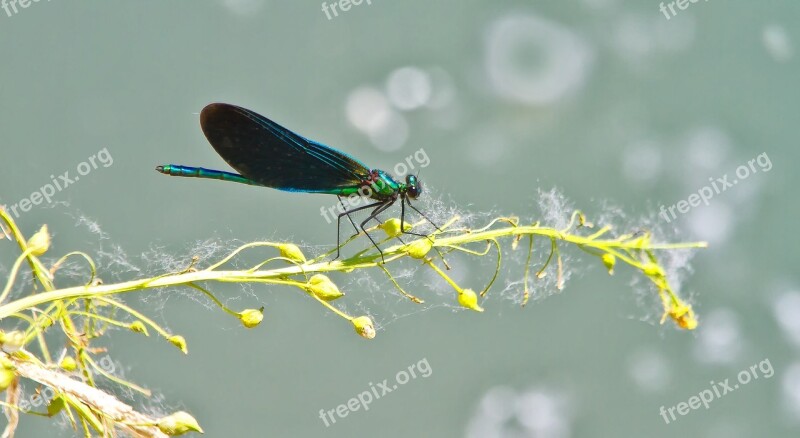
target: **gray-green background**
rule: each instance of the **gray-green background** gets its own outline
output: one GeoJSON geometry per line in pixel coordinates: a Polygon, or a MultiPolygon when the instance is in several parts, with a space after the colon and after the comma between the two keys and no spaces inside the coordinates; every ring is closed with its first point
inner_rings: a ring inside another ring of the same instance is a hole
{"type": "MultiPolygon", "coordinates": [[[[115,331],[105,344],[124,375],[164,396],[151,404],[167,411],[186,409],[198,418],[209,436],[566,437],[614,436],[703,437],[795,436],[800,428],[800,298],[796,228],[798,60],[800,4],[793,1],[699,1],[667,21],[655,0],[512,1],[442,0],[372,0],[328,21],[318,1],[263,0],[84,2],[42,0],[10,17],[0,9],[0,202],[9,206],[106,147],[114,165],[98,168],[54,197],[54,203],[20,215],[19,224],[27,234],[47,222],[55,236],[54,254],[78,249],[120,254],[147,271],[138,273],[104,258],[105,279],[157,274],[171,256],[184,263],[197,240],[291,239],[313,245],[332,244],[334,230],[317,213],[330,199],[207,181],[170,179],[152,171],[155,164],[176,163],[228,169],[201,135],[196,114],[208,102],[221,101],[247,106],[307,135],[344,149],[370,164],[388,168],[422,146],[431,158],[421,177],[436,195],[469,211],[534,216],[538,188],[558,187],[575,205],[599,214],[606,199],[637,218],[679,201],[761,153],[767,153],[774,168],[756,174],[675,221],[678,239],[709,239],[713,246],[696,254],[681,292],[692,297],[702,325],[692,333],[654,324],[659,309],[636,304],[628,270],[609,278],[597,267],[587,271],[579,264],[565,291],[520,309],[509,300],[489,300],[483,315],[438,307],[417,314],[404,300],[374,310],[382,328],[373,342],[360,339],[347,324],[307,299],[286,289],[252,288],[253,296],[234,288],[219,289],[235,308],[267,306],[263,326],[247,332],[219,310],[208,310],[183,294],[166,292],[145,302],[131,295],[126,300],[188,338],[190,354],[184,357],[163,341],[115,331]],[[433,371],[327,428],[317,416],[425,357],[433,371]],[[658,408],[672,406],[766,358],[774,368],[773,377],[759,379],[668,425],[658,408]],[[396,97],[386,99],[388,77],[406,66],[420,82],[395,76],[396,97]],[[389,123],[373,137],[354,126],[354,119],[389,123]],[[98,223],[105,234],[90,233],[74,219],[82,214],[98,223]],[[166,256],[160,261],[138,255],[155,249],[166,256]]],[[[18,436],[74,435],[43,418],[25,417],[18,436]]],[[[479,290],[489,273],[475,269],[461,281],[479,290]]],[[[4,271],[15,255],[10,244],[0,244],[4,271]]],[[[368,286],[348,289],[348,300],[375,293],[368,286]]],[[[421,287],[414,294],[436,298],[421,287]]]]}

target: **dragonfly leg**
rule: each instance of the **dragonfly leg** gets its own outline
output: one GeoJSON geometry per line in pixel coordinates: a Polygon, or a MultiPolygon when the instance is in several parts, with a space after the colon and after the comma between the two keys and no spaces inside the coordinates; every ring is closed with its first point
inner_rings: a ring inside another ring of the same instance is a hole
{"type": "Polygon", "coordinates": [[[427,236],[422,234],[409,231],[405,231],[405,210],[406,198],[404,198],[401,202],[401,227],[400,229],[403,234],[408,234],[417,236],[422,237],[429,237],[427,236]]]}
{"type": "Polygon", "coordinates": [[[441,232],[442,231],[440,227],[435,224],[435,223],[419,210],[414,206],[411,204],[410,200],[406,197],[405,199],[404,197],[404,202],[408,204],[408,206],[418,213],[418,214],[426,220],[432,225],[439,231],[441,232]]]}
{"type": "Polygon", "coordinates": [[[383,252],[369,233],[366,231],[365,226],[370,220],[374,219],[378,220],[377,216],[384,211],[394,204],[395,200],[391,199],[387,201],[382,201],[372,212],[369,217],[359,224],[361,228],[379,252],[381,256],[382,262],[386,263],[383,252]]]}
{"type": "Polygon", "coordinates": [[[410,203],[407,198],[404,198],[401,203],[401,229],[403,234],[407,234],[416,236],[421,237],[425,237],[432,242],[433,242],[429,235],[418,233],[411,231],[406,231],[404,227],[405,221],[405,207],[406,203],[413,209],[434,226],[437,230],[441,231],[441,229],[428,218],[412,205],[410,203]]]}
{"type": "MultiPolygon", "coordinates": [[[[410,231],[406,231],[404,228],[405,206],[406,202],[413,209],[434,226],[437,230],[442,231],[439,227],[428,218],[412,205],[410,203],[407,198],[403,198],[401,205],[401,230],[403,234],[408,234],[420,237],[424,237],[428,239],[431,243],[434,243],[433,239],[428,235],[423,234],[410,231]]],[[[444,255],[438,248],[434,247],[434,248],[444,263],[449,271],[450,268],[445,259],[444,255]]]]}
{"type": "MultiPolygon", "coordinates": [[[[392,203],[390,203],[384,208],[376,213],[375,212],[376,215],[382,213],[386,210],[392,205],[393,205],[393,201],[392,203]]],[[[398,241],[404,245],[407,243],[403,240],[403,239],[398,236],[394,236],[398,241]]],[[[379,224],[383,224],[384,223],[379,217],[375,216],[374,218],[379,224]]],[[[414,233],[410,233],[406,232],[405,234],[416,234],[414,233]]],[[[402,219],[401,221],[401,227],[402,225],[402,219]]]]}
{"type": "MultiPolygon", "coordinates": [[[[350,217],[350,213],[352,213],[374,207],[383,205],[386,202],[382,201],[378,201],[367,205],[354,208],[350,210],[347,210],[337,216],[337,255],[333,260],[339,259],[341,247],[340,236],[340,222],[342,217],[346,215],[352,220],[350,217]]],[[[359,232],[357,227],[355,231],[359,232]]]]}
{"type": "Polygon", "coordinates": [[[341,196],[337,196],[338,199],[342,208],[342,211],[346,213],[348,217],[349,220],[353,226],[355,230],[355,233],[358,234],[359,232],[358,226],[356,224],[353,220],[349,213],[349,212],[346,211],[346,208],[342,200],[341,196]]]}

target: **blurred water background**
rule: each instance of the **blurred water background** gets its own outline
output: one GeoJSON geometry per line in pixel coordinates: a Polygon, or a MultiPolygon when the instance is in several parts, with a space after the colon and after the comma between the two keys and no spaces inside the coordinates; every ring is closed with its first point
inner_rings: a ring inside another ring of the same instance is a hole
{"type": "MultiPolygon", "coordinates": [[[[608,277],[594,260],[572,260],[573,275],[564,291],[520,308],[511,300],[490,297],[483,315],[455,310],[450,292],[412,288],[411,292],[441,304],[419,310],[368,280],[347,285],[347,293],[358,309],[375,312],[380,331],[373,342],[358,338],[347,324],[293,291],[252,287],[216,288],[234,308],[267,306],[264,325],[245,332],[236,321],[177,290],[125,300],[188,338],[190,355],[184,357],[164,342],[117,331],[107,343],[117,371],[158,393],[146,409],[191,411],[211,436],[352,437],[707,437],[796,436],[800,428],[800,283],[797,274],[797,121],[800,97],[798,57],[800,2],[702,1],[662,13],[656,0],[493,1],[463,0],[374,0],[328,16],[318,1],[235,0],[201,1],[72,2],[38,1],[14,14],[0,13],[0,203],[10,206],[102,151],[110,158],[17,220],[28,235],[45,222],[54,233],[54,253],[83,250],[99,255],[105,280],[130,279],[184,265],[192,255],[217,253],[241,240],[292,239],[317,252],[334,244],[334,229],[318,213],[332,199],[216,182],[167,178],[152,170],[158,164],[175,163],[227,169],[200,132],[197,113],[210,101],[237,103],[387,170],[423,147],[431,163],[421,171],[429,198],[483,216],[512,213],[535,220],[542,190],[554,189],[596,219],[617,207],[646,228],[668,230],[670,238],[709,240],[712,247],[696,254],[681,287],[702,319],[692,334],[656,324],[660,313],[631,288],[631,271],[608,277]],[[423,359],[432,371],[327,427],[318,412],[331,409],[423,359]],[[659,413],[766,359],[775,371],[667,424],[659,413]],[[763,155],[746,179],[668,223],[657,213],[763,155]]],[[[73,431],[42,418],[24,417],[19,437],[73,436],[73,431]]],[[[478,290],[491,272],[463,256],[455,275],[478,290]]],[[[4,273],[15,256],[10,243],[0,243],[4,273]]]]}

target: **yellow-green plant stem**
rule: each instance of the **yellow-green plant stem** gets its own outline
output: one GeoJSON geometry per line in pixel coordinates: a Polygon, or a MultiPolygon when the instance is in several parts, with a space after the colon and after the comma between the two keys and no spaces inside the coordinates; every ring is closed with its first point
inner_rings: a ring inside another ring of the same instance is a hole
{"type": "MultiPolygon", "coordinates": [[[[662,323],[670,316],[679,327],[692,330],[697,324],[692,309],[674,292],[655,252],[706,247],[704,242],[652,244],[649,234],[630,234],[605,239],[611,229],[607,225],[592,233],[584,230],[592,227],[581,212],[574,211],[566,228],[545,227],[539,224],[521,225],[518,218],[499,216],[478,230],[454,226],[460,218],[454,217],[430,235],[402,244],[390,244],[399,234],[390,228],[383,229],[387,237],[378,240],[382,253],[369,246],[344,260],[322,261],[364,235],[354,235],[332,251],[308,260],[296,244],[275,242],[255,242],[244,244],[217,261],[212,259],[204,269],[195,255],[185,269],[148,278],[105,284],[98,278],[95,263],[87,253],[72,252],[60,258],[48,269],[40,259],[50,248],[50,235],[44,226],[27,241],[10,216],[0,206],[0,224],[3,228],[2,236],[9,235],[17,241],[20,252],[0,293],[0,320],[11,317],[19,319],[27,328],[6,333],[0,330],[0,366],[9,366],[15,383],[22,377],[52,387],[64,405],[54,408],[65,412],[72,426],[86,435],[111,433],[113,429],[141,429],[148,436],[164,436],[159,429],[162,420],[138,412],[96,388],[96,375],[148,396],[150,391],[103,370],[92,356],[106,349],[92,344],[113,325],[148,335],[147,326],[185,353],[189,352],[183,336],[170,333],[144,314],[123,303],[116,295],[172,287],[189,287],[205,295],[225,312],[238,318],[246,328],[258,327],[263,317],[263,307],[237,312],[227,307],[206,287],[211,283],[256,283],[294,288],[311,297],[330,311],[350,322],[356,333],[367,339],[375,338],[376,331],[370,316],[350,316],[332,304],[345,295],[326,274],[336,272],[347,275],[356,270],[377,268],[386,274],[398,292],[419,305],[423,300],[405,291],[389,269],[402,259],[434,271],[455,289],[457,302],[464,308],[479,312],[484,311],[479,302],[495,282],[505,259],[500,239],[510,239],[512,252],[523,238],[529,239],[525,264],[521,305],[529,299],[529,273],[536,272],[530,281],[555,271],[557,289],[563,288],[564,266],[561,251],[565,245],[577,247],[600,261],[613,273],[614,264],[622,263],[639,271],[653,283],[664,308],[662,323]],[[457,251],[471,257],[489,257],[493,246],[497,253],[494,275],[479,295],[470,287],[461,287],[448,273],[447,255],[457,251]],[[66,260],[76,256],[83,257],[92,275],[86,285],[55,288],[57,270],[66,260]],[[244,251],[266,246],[281,254],[262,258],[247,269],[230,269],[228,264],[244,251]],[[11,299],[11,291],[25,261],[30,267],[35,281],[28,295],[11,299]],[[550,252],[542,266],[533,271],[531,265],[536,235],[550,244],[550,252]],[[58,362],[53,362],[47,339],[56,339],[67,344],[58,362]],[[40,346],[36,356],[24,347],[35,340],[40,346]],[[136,320],[129,323],[123,322],[124,313],[136,320]],[[80,373],[82,380],[72,378],[72,372],[80,373]]],[[[7,399],[1,406],[15,411],[19,385],[6,389],[7,399]]],[[[178,412],[172,420],[185,422],[186,430],[202,431],[188,413],[178,412]]],[[[9,422],[6,433],[16,427],[9,422]]],[[[367,231],[378,231],[378,226],[367,231]]]]}
{"type": "MultiPolygon", "coordinates": [[[[328,262],[310,262],[266,270],[213,270],[209,268],[195,271],[167,274],[152,278],[135,280],[112,284],[78,286],[29,295],[9,303],[0,305],[0,320],[18,312],[56,301],[80,298],[95,298],[142,290],[187,285],[200,282],[206,282],[286,284],[296,286],[302,283],[285,280],[292,276],[319,273],[338,272],[377,267],[382,257],[376,251],[347,259],[328,262]]],[[[449,233],[436,238],[433,247],[452,248],[474,243],[521,236],[543,236],[552,240],[611,253],[635,268],[644,269],[644,264],[625,253],[632,251],[652,251],[700,248],[706,247],[705,242],[652,244],[642,239],[609,239],[598,239],[593,236],[583,236],[549,227],[534,225],[512,225],[493,229],[486,228],[476,232],[468,230],[449,233]]],[[[406,245],[395,245],[383,250],[384,257],[388,263],[407,256],[406,245]]],[[[245,248],[240,248],[220,262],[211,266],[218,267],[245,248]]],[[[276,245],[268,243],[250,243],[247,247],[276,245]]],[[[679,302],[670,289],[668,293],[675,303],[679,302]]]]}

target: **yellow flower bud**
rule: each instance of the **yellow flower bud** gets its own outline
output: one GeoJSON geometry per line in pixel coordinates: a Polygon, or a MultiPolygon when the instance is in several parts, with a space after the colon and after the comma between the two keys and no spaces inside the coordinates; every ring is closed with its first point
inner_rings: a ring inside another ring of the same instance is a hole
{"type": "Polygon", "coordinates": [[[352,320],[355,330],[359,335],[367,339],[373,339],[376,335],[375,329],[371,319],[366,316],[360,316],[352,320]]]}
{"type": "Polygon", "coordinates": [[[144,334],[145,336],[149,336],[149,333],[145,325],[142,321],[135,321],[129,325],[129,329],[134,332],[144,334]]]}
{"type": "Polygon", "coordinates": [[[4,357],[0,357],[0,368],[5,369],[11,369],[13,370],[15,368],[14,363],[6,356],[2,356],[4,357]]]}
{"type": "Polygon", "coordinates": [[[28,247],[32,249],[31,254],[38,257],[44,255],[48,250],[50,246],[51,241],[47,225],[43,225],[40,230],[31,237],[27,243],[28,247]]]}
{"type": "Polygon", "coordinates": [[[665,275],[663,269],[657,264],[653,263],[649,263],[643,267],[643,273],[649,277],[664,277],[665,275]]]}
{"type": "Polygon", "coordinates": [[[179,411],[158,420],[157,426],[161,432],[169,436],[178,436],[192,431],[202,433],[204,433],[195,418],[183,411],[179,411]]]}
{"type": "Polygon", "coordinates": [[[170,337],[169,336],[168,341],[180,349],[184,354],[188,354],[188,351],[186,341],[184,337],[179,335],[174,335],[170,337]]]}
{"type": "Polygon", "coordinates": [[[668,312],[670,317],[674,320],[679,327],[689,330],[694,330],[698,324],[691,306],[681,303],[673,306],[668,312]]]}
{"type": "Polygon", "coordinates": [[[401,231],[401,220],[397,218],[391,218],[380,225],[380,227],[388,236],[393,238],[401,235],[404,231],[408,231],[412,229],[412,225],[407,222],[403,223],[403,228],[401,231]]]}
{"type": "Polygon", "coordinates": [[[24,345],[25,337],[24,333],[20,331],[15,330],[10,332],[0,333],[0,348],[4,351],[8,353],[12,353],[17,351],[24,345]]]}
{"type": "Polygon", "coordinates": [[[423,259],[432,248],[434,236],[430,236],[426,238],[421,238],[413,242],[408,245],[406,250],[409,256],[416,259],[423,259]]]}
{"type": "Polygon", "coordinates": [[[277,245],[281,255],[281,256],[302,264],[306,262],[307,260],[303,253],[297,245],[289,243],[282,244],[277,245]]]}
{"type": "Polygon", "coordinates": [[[11,385],[16,376],[14,372],[15,368],[13,362],[6,357],[2,357],[0,360],[0,393],[6,389],[11,385]]]}
{"type": "Polygon", "coordinates": [[[264,307],[263,306],[259,309],[247,309],[243,311],[238,314],[239,318],[243,325],[247,328],[254,328],[258,326],[263,319],[263,311],[264,307]]]}
{"type": "Polygon", "coordinates": [[[311,277],[306,285],[307,290],[319,298],[326,301],[331,301],[339,298],[345,296],[332,281],[330,278],[322,274],[316,274],[311,277]]]}
{"type": "Polygon", "coordinates": [[[5,368],[0,368],[0,392],[5,391],[13,382],[16,378],[16,374],[13,370],[3,367],[5,368]]]}
{"type": "Polygon", "coordinates": [[[458,302],[465,308],[479,312],[483,312],[485,310],[480,306],[478,304],[478,296],[473,290],[469,289],[464,289],[458,293],[458,302]]]}
{"type": "Polygon", "coordinates": [[[604,253],[602,256],[602,261],[605,266],[607,268],[609,275],[613,275],[616,262],[616,258],[613,254],[609,253],[604,253]]]}
{"type": "Polygon", "coordinates": [[[76,370],[77,368],[77,364],[75,360],[75,359],[70,356],[65,356],[62,360],[59,366],[66,371],[67,371],[71,372],[76,370]]]}

